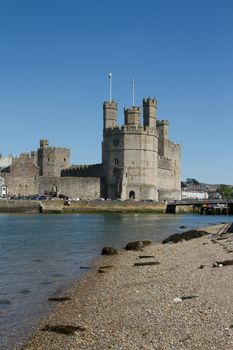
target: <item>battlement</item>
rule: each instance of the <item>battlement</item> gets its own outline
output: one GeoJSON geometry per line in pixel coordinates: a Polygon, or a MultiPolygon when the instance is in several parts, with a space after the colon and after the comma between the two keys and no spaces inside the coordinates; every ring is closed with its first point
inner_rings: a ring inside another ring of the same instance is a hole
{"type": "Polygon", "coordinates": [[[124,113],[141,113],[141,107],[137,106],[133,106],[132,108],[124,108],[124,113]]]}
{"type": "Polygon", "coordinates": [[[105,101],[103,104],[103,108],[105,109],[109,108],[110,109],[116,109],[116,111],[118,107],[118,103],[113,100],[111,101],[105,101]]]}
{"type": "Polygon", "coordinates": [[[151,98],[150,97],[148,98],[144,98],[143,101],[143,106],[150,104],[150,105],[157,106],[157,99],[155,97],[151,98]]]}
{"type": "Polygon", "coordinates": [[[125,133],[135,133],[143,135],[157,135],[157,133],[156,129],[150,127],[146,127],[139,125],[125,125],[121,127],[121,130],[125,133]]]}
{"type": "Polygon", "coordinates": [[[46,139],[41,139],[40,142],[40,148],[47,148],[49,144],[49,141],[46,139]]]}
{"type": "Polygon", "coordinates": [[[102,164],[93,164],[89,165],[72,165],[70,168],[62,170],[61,172],[61,176],[64,177],[101,177],[102,175],[102,164]]]}
{"type": "Polygon", "coordinates": [[[49,146],[49,141],[47,139],[43,139],[41,140],[40,141],[40,149],[46,149],[52,151],[63,151],[61,152],[66,151],[71,151],[67,148],[63,147],[59,147],[49,146]]]}
{"type": "Polygon", "coordinates": [[[167,120],[157,120],[156,123],[157,126],[161,126],[165,125],[169,126],[169,121],[167,120]]]}
{"type": "Polygon", "coordinates": [[[108,128],[104,130],[104,136],[108,136],[109,135],[113,136],[114,135],[118,136],[123,134],[126,133],[135,133],[145,135],[157,135],[157,130],[154,128],[147,126],[145,127],[141,125],[123,125],[120,127],[108,128]]]}

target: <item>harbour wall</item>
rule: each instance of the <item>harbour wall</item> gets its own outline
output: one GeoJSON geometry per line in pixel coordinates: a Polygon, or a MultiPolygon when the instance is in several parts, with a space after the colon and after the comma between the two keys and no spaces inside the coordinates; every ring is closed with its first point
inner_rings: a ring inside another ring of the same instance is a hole
{"type": "Polygon", "coordinates": [[[35,200],[0,200],[0,213],[33,213],[48,212],[52,213],[61,212],[67,213],[78,212],[143,212],[166,213],[166,204],[163,202],[152,202],[150,203],[144,202],[124,201],[126,202],[116,201],[65,201],[57,199],[58,200],[33,201],[35,200]]]}

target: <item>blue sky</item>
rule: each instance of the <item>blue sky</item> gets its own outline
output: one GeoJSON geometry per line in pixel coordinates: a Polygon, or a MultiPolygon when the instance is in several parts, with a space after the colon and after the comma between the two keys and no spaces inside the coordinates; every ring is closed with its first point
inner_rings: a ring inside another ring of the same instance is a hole
{"type": "Polygon", "coordinates": [[[119,124],[123,124],[123,108],[132,106],[131,79],[135,78],[135,103],[140,106],[143,97],[154,96],[158,99],[158,118],[170,120],[170,136],[173,141],[182,145],[182,179],[192,177],[204,182],[233,184],[232,140],[233,118],[233,0],[137,0],[0,0],[0,115],[1,125],[0,152],[4,155],[11,153],[15,155],[23,151],[29,151],[37,148],[40,139],[47,138],[52,146],[63,146],[71,149],[71,162],[77,164],[101,163],[102,119],[102,103],[109,98],[108,72],[113,72],[113,96],[119,105],[119,124]]]}

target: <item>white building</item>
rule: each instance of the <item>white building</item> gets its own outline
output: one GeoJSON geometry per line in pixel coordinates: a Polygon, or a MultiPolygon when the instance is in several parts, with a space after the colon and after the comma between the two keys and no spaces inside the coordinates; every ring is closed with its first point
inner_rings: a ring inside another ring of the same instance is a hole
{"type": "Polygon", "coordinates": [[[182,199],[196,199],[201,200],[210,198],[209,197],[208,192],[204,191],[195,191],[182,189],[181,195],[182,197],[182,199]]]}

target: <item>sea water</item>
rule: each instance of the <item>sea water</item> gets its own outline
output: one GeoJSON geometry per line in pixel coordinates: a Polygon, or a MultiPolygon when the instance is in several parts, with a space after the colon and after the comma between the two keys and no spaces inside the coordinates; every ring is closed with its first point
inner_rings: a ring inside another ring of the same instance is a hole
{"type": "Polygon", "coordinates": [[[185,226],[187,230],[193,228],[217,223],[233,221],[230,216],[210,216],[166,214],[56,214],[48,215],[0,214],[0,350],[8,350],[17,349],[27,338],[36,326],[41,318],[51,310],[53,304],[47,300],[50,296],[61,295],[64,291],[73,281],[81,278],[84,271],[81,267],[92,265],[94,260],[100,256],[101,251],[104,246],[113,246],[117,248],[121,248],[131,241],[141,239],[148,239],[156,243],[173,233],[182,231],[181,226],[185,226]]]}

